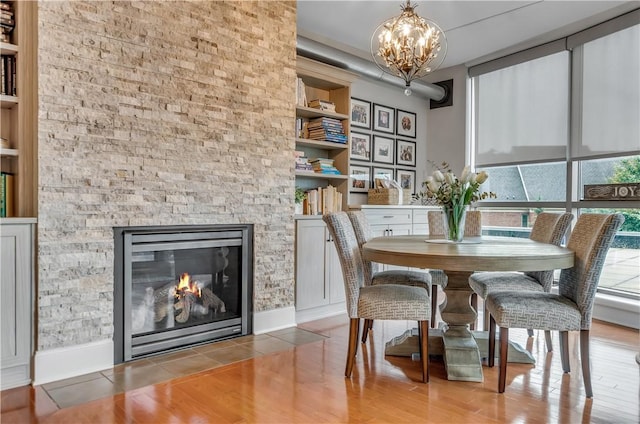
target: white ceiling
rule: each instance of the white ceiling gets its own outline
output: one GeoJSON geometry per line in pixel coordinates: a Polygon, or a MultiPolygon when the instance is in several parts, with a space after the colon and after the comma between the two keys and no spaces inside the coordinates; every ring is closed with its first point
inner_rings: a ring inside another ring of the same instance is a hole
{"type": "MultiPolygon", "coordinates": [[[[479,1],[440,0],[436,1],[411,1],[418,5],[415,12],[421,16],[433,20],[444,30],[448,43],[448,51],[442,68],[463,64],[470,65],[563,37],[639,7],[640,1],[625,2],[621,1],[479,1]]],[[[298,34],[370,60],[370,39],[377,26],[384,21],[401,13],[400,5],[406,0],[381,0],[337,1],[297,0],[297,22],[298,34]]]]}

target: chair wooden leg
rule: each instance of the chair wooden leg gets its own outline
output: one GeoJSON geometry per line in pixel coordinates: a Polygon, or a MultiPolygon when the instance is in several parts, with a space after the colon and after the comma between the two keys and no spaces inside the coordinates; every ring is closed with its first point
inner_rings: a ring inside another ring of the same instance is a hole
{"type": "Polygon", "coordinates": [[[366,343],[369,332],[373,327],[373,320],[369,319],[365,319],[364,322],[363,326],[362,343],[366,343]]]}
{"type": "Polygon", "coordinates": [[[484,308],[483,323],[483,330],[486,331],[488,330],[489,326],[489,320],[490,322],[489,315],[490,315],[488,310],[486,307],[486,303],[484,308]]]}
{"type": "Polygon", "coordinates": [[[547,330],[544,331],[545,335],[545,339],[546,347],[548,352],[553,352],[552,339],[551,331],[547,330]]]}
{"type": "Polygon", "coordinates": [[[429,383],[429,356],[428,349],[429,327],[429,321],[419,321],[419,332],[420,354],[422,370],[422,383],[429,383]]]}
{"type": "Polygon", "coordinates": [[[432,284],[431,289],[431,327],[435,329],[436,321],[436,310],[438,306],[438,285],[436,284],[432,284]]]}
{"type": "MultiPolygon", "coordinates": [[[[476,311],[477,313],[477,306],[478,302],[477,298],[477,294],[475,292],[471,294],[471,305],[475,312],[476,311]]],[[[471,330],[475,330],[476,326],[477,318],[476,316],[476,320],[470,324],[470,328],[471,330]]]]}
{"type": "Polygon", "coordinates": [[[568,337],[568,331],[559,331],[559,340],[561,359],[562,366],[563,372],[568,373],[570,372],[569,348],[568,337]]]}
{"type": "Polygon", "coordinates": [[[500,327],[500,359],[499,376],[498,393],[504,393],[505,389],[506,381],[506,377],[508,357],[508,339],[509,329],[500,327]]]}
{"type": "Polygon", "coordinates": [[[494,367],[495,357],[495,342],[496,324],[494,318],[490,314],[489,319],[489,325],[488,348],[488,357],[487,359],[489,367],[494,367]]]}
{"type": "Polygon", "coordinates": [[[352,373],[353,368],[357,351],[358,342],[359,322],[359,318],[350,318],[350,327],[347,358],[345,373],[345,377],[350,378],[352,373]]]}
{"type": "Polygon", "coordinates": [[[591,381],[590,371],[589,338],[589,330],[580,330],[580,350],[583,379],[587,398],[592,398],[593,396],[591,381]]]}

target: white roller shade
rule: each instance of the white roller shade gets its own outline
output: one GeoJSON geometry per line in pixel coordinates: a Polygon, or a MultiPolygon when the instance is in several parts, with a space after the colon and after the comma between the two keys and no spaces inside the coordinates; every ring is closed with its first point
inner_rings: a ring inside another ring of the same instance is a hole
{"type": "Polygon", "coordinates": [[[567,153],[569,118],[569,52],[564,51],[477,76],[474,80],[476,107],[476,165],[481,166],[542,161],[565,160],[567,153]]]}
{"type": "Polygon", "coordinates": [[[575,69],[582,69],[582,73],[577,75],[577,79],[581,80],[582,88],[578,93],[578,105],[581,109],[581,115],[576,121],[577,131],[574,131],[571,150],[573,159],[603,156],[627,152],[635,153],[640,151],[640,26],[636,25],[586,43],[580,48],[576,48],[576,58],[582,58],[582,64],[575,69]]]}

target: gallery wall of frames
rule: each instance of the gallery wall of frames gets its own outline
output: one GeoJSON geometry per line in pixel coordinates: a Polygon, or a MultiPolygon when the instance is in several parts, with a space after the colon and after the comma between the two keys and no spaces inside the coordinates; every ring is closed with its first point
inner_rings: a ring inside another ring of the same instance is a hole
{"type": "Polygon", "coordinates": [[[350,193],[367,193],[370,188],[376,188],[376,179],[391,179],[397,181],[404,189],[410,189],[413,194],[416,190],[416,113],[358,98],[351,97],[350,156],[350,193]]]}

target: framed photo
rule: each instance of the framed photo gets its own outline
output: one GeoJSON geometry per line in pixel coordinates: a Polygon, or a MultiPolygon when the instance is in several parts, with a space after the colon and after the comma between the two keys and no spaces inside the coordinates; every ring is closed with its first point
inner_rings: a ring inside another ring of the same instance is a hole
{"type": "Polygon", "coordinates": [[[396,169],[396,179],[402,188],[411,190],[411,194],[415,194],[415,185],[416,171],[414,170],[396,169]]]}
{"type": "Polygon", "coordinates": [[[371,188],[387,188],[380,184],[377,180],[394,180],[394,173],[393,169],[389,168],[379,167],[373,167],[372,173],[373,187],[371,188]]]}
{"type": "Polygon", "coordinates": [[[351,97],[351,125],[356,127],[360,127],[368,129],[371,129],[371,103],[367,101],[351,97]]]}
{"type": "Polygon", "coordinates": [[[362,133],[352,132],[350,133],[351,141],[350,154],[350,158],[356,160],[371,161],[371,135],[362,133]]]}
{"type": "Polygon", "coordinates": [[[416,114],[398,109],[397,112],[397,123],[396,134],[399,135],[412,138],[416,138],[416,114]]]}
{"type": "Polygon", "coordinates": [[[395,126],[395,109],[385,106],[377,104],[374,104],[373,109],[373,129],[377,131],[389,133],[393,134],[395,126]]]}
{"type": "Polygon", "coordinates": [[[412,141],[397,139],[396,142],[396,165],[412,166],[416,166],[416,142],[412,141]]]}
{"type": "Polygon", "coordinates": [[[373,146],[373,160],[374,162],[390,164],[392,165],[394,162],[394,139],[380,136],[374,135],[373,146]]]}
{"type": "Polygon", "coordinates": [[[372,176],[370,175],[371,169],[369,166],[351,165],[350,168],[350,179],[349,186],[350,192],[362,192],[366,193],[371,187],[370,181],[372,176]]]}

